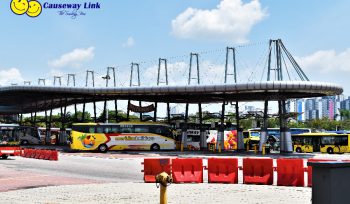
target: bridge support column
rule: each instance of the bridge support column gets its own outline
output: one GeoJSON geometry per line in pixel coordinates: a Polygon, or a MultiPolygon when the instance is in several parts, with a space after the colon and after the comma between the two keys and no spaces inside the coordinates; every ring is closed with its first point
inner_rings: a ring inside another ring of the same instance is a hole
{"type": "Polygon", "coordinates": [[[266,143],[268,135],[267,130],[267,128],[263,127],[262,126],[260,133],[259,149],[259,152],[263,151],[262,150],[263,145],[266,143]]]}
{"type": "Polygon", "coordinates": [[[200,133],[200,146],[201,150],[206,149],[207,147],[207,141],[206,143],[207,137],[207,133],[205,129],[201,128],[200,133]]]}
{"type": "Polygon", "coordinates": [[[285,100],[281,100],[280,102],[279,100],[279,106],[280,124],[280,153],[292,153],[293,151],[291,135],[290,129],[287,126],[287,120],[286,113],[285,100]]]}
{"type": "Polygon", "coordinates": [[[236,121],[237,137],[237,150],[239,151],[243,151],[244,149],[244,144],[243,131],[240,127],[239,109],[238,102],[237,100],[235,105],[236,117],[236,121]]]}
{"type": "Polygon", "coordinates": [[[244,142],[243,133],[243,129],[241,128],[237,128],[237,144],[238,142],[237,146],[237,150],[241,151],[244,150],[244,142]]]}
{"type": "Polygon", "coordinates": [[[268,135],[267,129],[268,125],[268,119],[267,121],[268,113],[268,101],[265,101],[264,104],[264,113],[263,122],[260,133],[259,151],[260,152],[262,152],[262,148],[265,143],[266,143],[268,135]]]}
{"type": "Polygon", "coordinates": [[[182,132],[181,145],[183,145],[183,149],[187,149],[187,125],[186,123],[182,129],[182,132]]]}
{"type": "Polygon", "coordinates": [[[224,127],[222,126],[220,126],[217,136],[216,148],[218,151],[219,147],[220,145],[221,150],[224,150],[224,127]]]}
{"type": "Polygon", "coordinates": [[[224,122],[225,116],[225,100],[222,104],[221,117],[221,121],[219,122],[221,122],[217,137],[217,145],[216,143],[217,148],[217,150],[220,144],[221,150],[224,150],[224,134],[225,126],[224,122]]]}

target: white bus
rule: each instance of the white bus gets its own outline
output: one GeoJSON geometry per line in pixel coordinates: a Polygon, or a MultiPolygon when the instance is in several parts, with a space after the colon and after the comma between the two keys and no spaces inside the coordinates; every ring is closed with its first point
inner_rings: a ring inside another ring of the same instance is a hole
{"type": "Polygon", "coordinates": [[[20,126],[17,124],[0,124],[0,144],[5,144],[3,145],[10,144],[16,145],[20,144],[22,145],[35,144],[40,144],[40,138],[38,128],[34,127],[24,126],[20,126]]]}
{"type": "Polygon", "coordinates": [[[73,124],[70,139],[70,148],[76,150],[97,150],[101,152],[105,152],[109,150],[151,150],[155,151],[160,150],[175,150],[175,142],[172,129],[168,126],[163,124],[157,123],[129,122],[124,122],[122,123],[111,124],[97,123],[81,123],[73,124]]]}

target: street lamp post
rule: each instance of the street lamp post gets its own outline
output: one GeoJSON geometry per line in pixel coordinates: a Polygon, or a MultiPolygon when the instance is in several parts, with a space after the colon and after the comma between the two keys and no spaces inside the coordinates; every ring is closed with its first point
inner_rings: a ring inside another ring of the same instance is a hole
{"type": "MultiPolygon", "coordinates": [[[[105,121],[107,124],[108,122],[108,104],[106,98],[104,104],[105,118],[106,116],[105,121]]],[[[105,79],[106,81],[106,89],[108,86],[108,81],[110,78],[110,77],[107,72],[107,75],[102,77],[102,79],[105,79]]]]}

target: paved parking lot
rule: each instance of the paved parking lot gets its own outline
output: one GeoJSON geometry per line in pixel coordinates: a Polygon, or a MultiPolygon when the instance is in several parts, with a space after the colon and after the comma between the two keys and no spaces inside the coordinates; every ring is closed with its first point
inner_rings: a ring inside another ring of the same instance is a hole
{"type": "MultiPolygon", "coordinates": [[[[112,199],[118,203],[157,203],[159,194],[155,184],[143,184],[142,164],[143,158],[162,157],[202,157],[205,166],[208,157],[237,157],[242,166],[242,158],[261,156],[250,153],[242,153],[238,154],[231,152],[219,154],[196,152],[145,152],[111,152],[107,153],[79,152],[72,153],[66,152],[61,152],[58,161],[51,161],[17,157],[12,157],[8,160],[0,160],[0,198],[3,203],[21,203],[29,201],[33,203],[102,203],[112,199]]],[[[250,203],[310,203],[311,195],[311,189],[307,187],[286,187],[276,186],[276,180],[273,186],[247,185],[242,184],[242,171],[239,172],[239,184],[208,184],[206,171],[204,171],[204,184],[174,184],[169,187],[169,203],[211,203],[215,202],[228,203],[235,201],[250,203]]],[[[275,158],[284,157],[300,157],[305,159],[313,157],[339,160],[350,159],[350,154],[335,155],[321,154],[296,154],[286,155],[272,154],[266,156],[275,158]]]]}

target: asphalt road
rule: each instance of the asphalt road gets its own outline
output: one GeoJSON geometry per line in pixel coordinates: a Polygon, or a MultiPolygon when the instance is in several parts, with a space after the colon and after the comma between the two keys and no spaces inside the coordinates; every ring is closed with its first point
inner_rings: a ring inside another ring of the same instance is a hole
{"type": "Polygon", "coordinates": [[[30,172],[54,176],[60,176],[84,179],[90,179],[105,182],[112,182],[116,183],[121,182],[143,182],[143,173],[140,171],[144,168],[140,163],[144,160],[141,158],[104,158],[86,157],[60,154],[58,161],[51,161],[17,157],[11,157],[7,160],[0,160],[0,166],[4,168],[11,169],[15,171],[30,172]]]}

